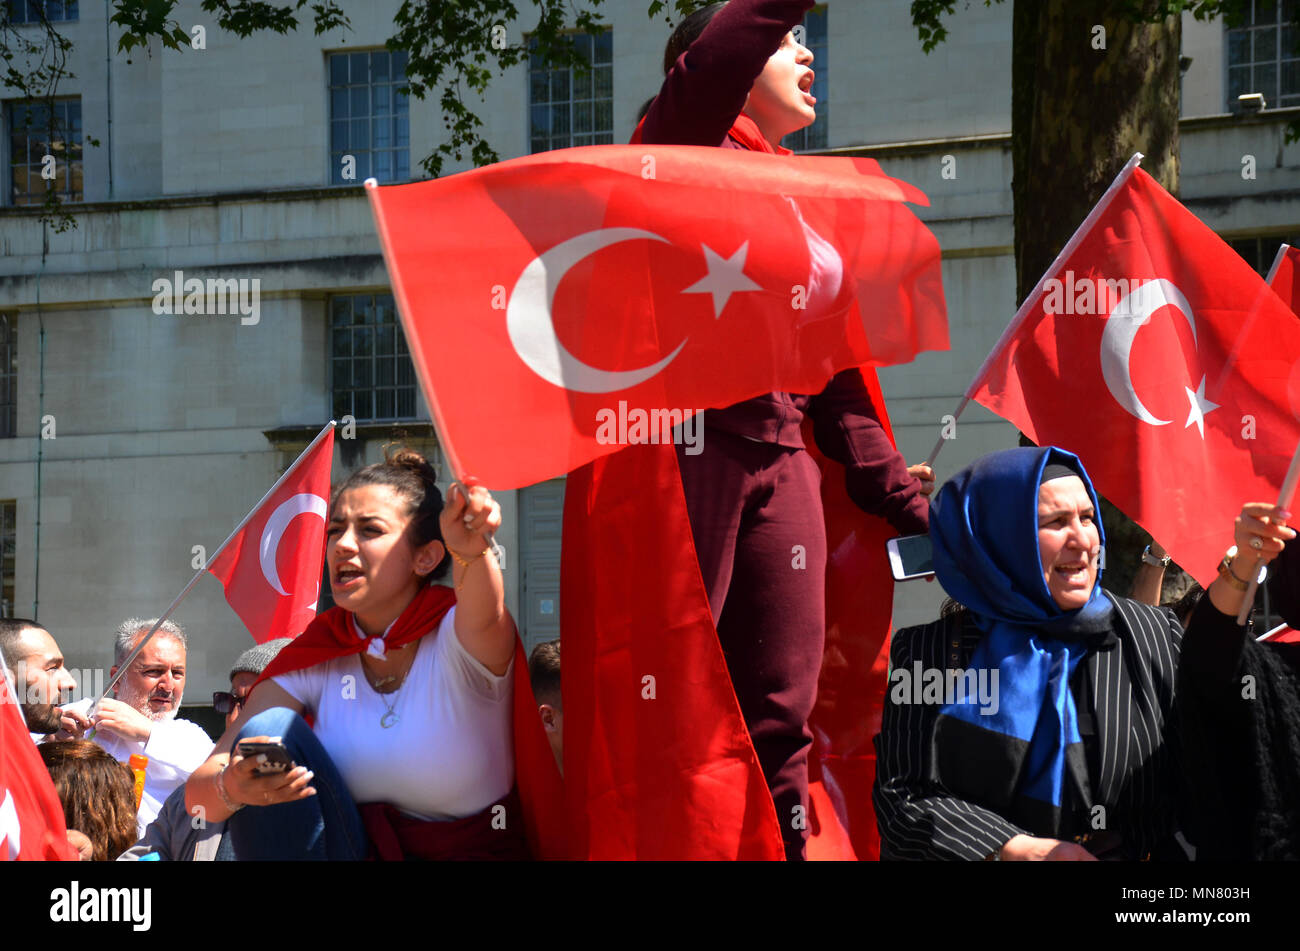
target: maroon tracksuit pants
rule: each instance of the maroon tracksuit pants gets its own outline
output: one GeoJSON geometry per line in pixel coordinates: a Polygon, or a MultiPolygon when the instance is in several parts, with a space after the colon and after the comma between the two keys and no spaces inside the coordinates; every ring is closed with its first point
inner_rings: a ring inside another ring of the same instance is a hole
{"type": "Polygon", "coordinates": [[[690,456],[678,445],[678,461],[697,554],[733,686],[776,807],[788,860],[804,859],[808,806],[808,757],[812,738],[807,723],[814,704],[824,642],[826,544],[818,468],[808,453],[705,428],[701,454],[690,456]]]}

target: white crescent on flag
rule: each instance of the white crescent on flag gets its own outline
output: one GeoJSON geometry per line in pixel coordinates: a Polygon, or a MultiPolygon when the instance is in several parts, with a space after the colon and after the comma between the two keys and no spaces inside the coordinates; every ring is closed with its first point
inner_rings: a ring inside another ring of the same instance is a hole
{"type": "Polygon", "coordinates": [[[271,588],[284,597],[288,595],[279,580],[276,559],[280,542],[285,531],[292,520],[301,514],[313,514],[325,521],[327,516],[327,501],[320,496],[312,493],[298,493],[279,505],[267,520],[260,539],[259,552],[261,570],[271,588]]]}
{"type": "Polygon", "coordinates": [[[9,861],[16,860],[21,849],[21,828],[11,792],[6,788],[4,801],[0,806],[0,843],[7,846],[9,861]]]}

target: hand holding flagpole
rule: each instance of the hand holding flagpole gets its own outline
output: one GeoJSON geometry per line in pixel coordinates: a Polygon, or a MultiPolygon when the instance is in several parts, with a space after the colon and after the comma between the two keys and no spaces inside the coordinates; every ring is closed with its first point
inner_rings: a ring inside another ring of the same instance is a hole
{"type": "MultiPolygon", "coordinates": [[[[1284,509],[1288,508],[1297,483],[1300,479],[1300,446],[1298,444],[1278,497],[1277,506],[1284,509]]],[[[1238,625],[1245,625],[1253,606],[1255,596],[1262,573],[1260,567],[1261,559],[1256,554],[1251,572],[1251,580],[1247,588],[1237,619],[1238,625]]]]}

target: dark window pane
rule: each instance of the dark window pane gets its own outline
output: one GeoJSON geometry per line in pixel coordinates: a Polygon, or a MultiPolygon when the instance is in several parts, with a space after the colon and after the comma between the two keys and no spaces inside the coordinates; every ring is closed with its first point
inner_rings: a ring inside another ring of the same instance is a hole
{"type": "Polygon", "coordinates": [[[332,354],[337,357],[347,357],[351,355],[351,339],[350,332],[346,329],[333,331],[332,354]]]}
{"type": "MultiPolygon", "coordinates": [[[[395,178],[399,181],[409,180],[408,155],[406,151],[399,151],[397,154],[397,160],[395,174],[395,178]]],[[[405,141],[401,141],[398,145],[406,145],[405,141]]]]}
{"type": "Polygon", "coordinates": [[[397,407],[396,418],[410,418],[415,416],[415,393],[414,389],[408,389],[404,390],[399,390],[397,394],[397,407]]]}
{"type": "Polygon", "coordinates": [[[390,389],[381,389],[376,392],[376,399],[375,414],[377,419],[390,419],[395,418],[395,406],[394,391],[390,389]]]}
{"type": "Polygon", "coordinates": [[[1278,57],[1277,45],[1278,31],[1273,28],[1255,30],[1254,43],[1254,61],[1257,63],[1271,60],[1275,61],[1278,57]]]}
{"type": "Polygon", "coordinates": [[[348,82],[348,68],[347,70],[348,59],[346,55],[342,55],[334,54],[329,57],[330,85],[346,85],[348,82]]]}
{"type": "Polygon", "coordinates": [[[375,149],[386,149],[392,146],[392,121],[387,117],[371,119],[371,146],[375,149]]]}
{"type": "Polygon", "coordinates": [[[573,78],[573,100],[589,100],[592,96],[593,80],[592,73],[588,71],[579,73],[575,71],[573,78]]]}
{"type": "Polygon", "coordinates": [[[391,55],[386,51],[375,51],[370,54],[370,81],[376,83],[389,80],[390,70],[391,55]]]}
{"type": "Polygon", "coordinates": [[[332,415],[336,418],[340,418],[351,413],[351,401],[349,392],[336,390],[333,396],[333,410],[332,415]]]}
{"type": "Polygon", "coordinates": [[[549,134],[550,128],[549,115],[550,111],[548,106],[533,106],[530,111],[531,121],[531,135],[534,137],[549,134]]]}
{"type": "Polygon", "coordinates": [[[536,70],[530,73],[530,102],[535,104],[549,102],[549,86],[548,75],[544,72],[536,70]]]}
{"type": "Polygon", "coordinates": [[[395,382],[400,386],[410,386],[414,384],[415,380],[413,365],[409,357],[406,359],[397,359],[395,365],[395,382]]]}
{"type": "Polygon", "coordinates": [[[367,328],[354,328],[353,333],[353,351],[354,355],[359,357],[364,356],[369,357],[372,353],[372,344],[371,331],[367,328]]]}
{"type": "Polygon", "coordinates": [[[612,130],[613,121],[612,118],[612,102],[597,100],[594,104],[595,109],[594,124],[594,131],[608,131],[612,130]]]}
{"type": "Polygon", "coordinates": [[[1254,68],[1254,87],[1253,91],[1263,93],[1267,103],[1271,105],[1277,99],[1277,63],[1275,61],[1270,63],[1256,64],[1254,68]]]}
{"type": "Polygon", "coordinates": [[[349,124],[346,120],[331,122],[331,150],[335,151],[344,152],[350,147],[347,135],[349,124]]]}
{"type": "Polygon", "coordinates": [[[569,98],[569,74],[567,70],[557,70],[551,73],[551,79],[550,90],[552,102],[567,102],[569,98]]]}
{"type": "Polygon", "coordinates": [[[363,86],[354,86],[349,89],[349,114],[350,118],[364,117],[369,114],[369,87],[363,86]]]}
{"type": "Polygon", "coordinates": [[[391,325],[381,325],[376,331],[376,355],[392,355],[395,351],[395,344],[396,328],[391,325]]]}
{"type": "Polygon", "coordinates": [[[393,79],[405,79],[405,72],[408,56],[407,51],[397,51],[392,54],[391,65],[391,75],[393,79]]]}
{"type": "Polygon", "coordinates": [[[392,153],[388,151],[372,152],[372,163],[371,176],[382,182],[391,182],[393,177],[392,153]]]}
{"type": "Polygon", "coordinates": [[[599,67],[595,70],[594,77],[594,95],[596,99],[609,98],[612,96],[612,67],[599,67]]]}
{"type": "Polygon", "coordinates": [[[371,362],[368,360],[357,360],[353,362],[353,378],[352,385],[357,388],[369,387],[373,385],[371,362]]]}
{"type": "Polygon", "coordinates": [[[1239,96],[1251,91],[1250,86],[1250,66],[1229,68],[1229,103],[1234,103],[1239,96]]]}
{"type": "Polygon", "coordinates": [[[331,299],[331,318],[332,326],[337,327],[347,326],[350,322],[351,316],[351,298],[347,296],[338,296],[331,299]]]}
{"type": "Polygon", "coordinates": [[[393,140],[395,146],[401,149],[406,149],[409,145],[409,118],[404,115],[393,118],[394,135],[393,140]]]}
{"type": "Polygon", "coordinates": [[[370,82],[368,66],[369,56],[366,52],[349,54],[350,66],[350,72],[349,83],[354,84],[366,84],[370,82]]]}
{"type": "Polygon", "coordinates": [[[590,133],[592,129],[593,117],[593,105],[589,103],[574,103],[573,110],[573,130],[575,134],[590,133]]]}
{"type": "Polygon", "coordinates": [[[612,32],[607,30],[595,38],[594,51],[594,63],[612,63],[612,32]]]}
{"type": "Polygon", "coordinates": [[[385,357],[376,359],[375,370],[376,375],[375,382],[377,386],[392,386],[395,382],[395,358],[389,357],[385,357]]]}
{"type": "Polygon", "coordinates": [[[348,105],[349,99],[349,94],[347,88],[335,88],[331,90],[330,98],[332,119],[346,119],[349,115],[348,105]]]}
{"type": "Polygon", "coordinates": [[[388,85],[378,85],[371,88],[371,114],[377,116],[386,116],[391,112],[392,86],[388,85]]]}
{"type": "Polygon", "coordinates": [[[344,359],[335,359],[333,362],[333,374],[332,385],[335,390],[352,386],[351,367],[351,361],[344,359]]]}
{"type": "Polygon", "coordinates": [[[372,406],[372,392],[368,390],[359,390],[353,392],[353,396],[354,414],[357,419],[365,420],[374,418],[372,406]]]}

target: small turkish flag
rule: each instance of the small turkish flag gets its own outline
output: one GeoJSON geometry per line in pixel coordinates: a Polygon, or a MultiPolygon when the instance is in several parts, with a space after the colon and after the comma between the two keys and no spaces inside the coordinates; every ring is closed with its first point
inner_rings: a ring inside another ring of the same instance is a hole
{"type": "Polygon", "coordinates": [[[254,640],[261,644],[277,638],[297,636],[315,616],[322,571],[333,446],[333,422],[295,462],[207,566],[209,571],[222,582],[228,603],[243,620],[254,640]]]}
{"type": "Polygon", "coordinates": [[[79,854],[67,842],[64,813],[47,769],[30,737],[16,698],[4,671],[0,668],[0,860],[76,860],[79,854]]]}
{"type": "Polygon", "coordinates": [[[1078,454],[1099,491],[1153,535],[1204,586],[1232,541],[1232,523],[1244,502],[1276,499],[1300,435],[1300,324],[1250,266],[1143,171],[1134,167],[1129,178],[1123,172],[1025,304],[970,390],[973,398],[1016,425],[1039,445],[1055,444],[1078,454]]]}
{"type": "Polygon", "coordinates": [[[1300,249],[1283,244],[1279,249],[1267,280],[1274,291],[1289,307],[1294,314],[1300,315],[1300,249]]]}
{"type": "Polygon", "coordinates": [[[771,390],[818,393],[833,374],[852,365],[905,363],[922,350],[948,348],[938,242],[903,202],[927,203],[922,192],[883,175],[876,163],[862,159],[782,157],[714,148],[639,145],[585,147],[529,156],[434,181],[368,190],[377,228],[414,363],[453,469],[505,490],[560,475],[631,443],[672,442],[672,428],[701,409],[725,406],[771,390]]]}

